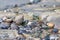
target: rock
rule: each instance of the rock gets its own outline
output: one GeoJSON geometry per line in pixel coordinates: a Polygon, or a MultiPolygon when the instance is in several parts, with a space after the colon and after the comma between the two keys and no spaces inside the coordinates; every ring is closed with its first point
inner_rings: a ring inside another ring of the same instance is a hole
{"type": "Polygon", "coordinates": [[[27,14],[22,14],[24,15],[24,19],[27,20],[33,20],[33,13],[29,13],[27,14]]]}
{"type": "Polygon", "coordinates": [[[3,29],[8,29],[10,26],[10,24],[5,22],[3,22],[0,24],[0,28],[3,29]]]}
{"type": "Polygon", "coordinates": [[[8,23],[12,22],[12,19],[6,19],[5,22],[9,22],[8,23]]]}
{"type": "Polygon", "coordinates": [[[24,28],[20,28],[18,31],[18,34],[21,34],[26,33],[26,29],[25,31],[24,28]]]}
{"type": "Polygon", "coordinates": [[[32,36],[29,34],[24,34],[26,33],[22,34],[27,38],[32,36]]]}
{"type": "Polygon", "coordinates": [[[24,20],[24,16],[23,15],[19,15],[17,16],[16,16],[14,20],[16,23],[17,24],[21,24],[24,20]]]}
{"type": "Polygon", "coordinates": [[[3,21],[1,17],[0,19],[0,23],[4,22],[3,21]]]}
{"type": "Polygon", "coordinates": [[[55,24],[51,22],[46,24],[48,25],[49,28],[54,28],[55,24]]]}
{"type": "Polygon", "coordinates": [[[55,39],[55,40],[59,40],[59,38],[57,34],[53,35],[55,34],[51,34],[50,36],[50,40],[55,39]]]}
{"type": "Polygon", "coordinates": [[[14,23],[11,24],[11,29],[14,30],[18,30],[19,29],[18,25],[17,25],[14,23]]]}
{"type": "Polygon", "coordinates": [[[4,21],[8,18],[5,16],[2,18],[3,20],[4,21]]]}

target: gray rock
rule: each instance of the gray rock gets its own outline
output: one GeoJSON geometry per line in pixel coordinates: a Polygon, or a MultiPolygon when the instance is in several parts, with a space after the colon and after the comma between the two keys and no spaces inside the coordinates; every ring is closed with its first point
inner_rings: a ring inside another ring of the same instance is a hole
{"type": "Polygon", "coordinates": [[[14,23],[11,24],[11,29],[16,30],[18,30],[18,25],[17,25],[14,23]]]}
{"type": "Polygon", "coordinates": [[[10,25],[11,24],[3,22],[0,24],[0,28],[4,29],[8,29],[10,25]]]}

